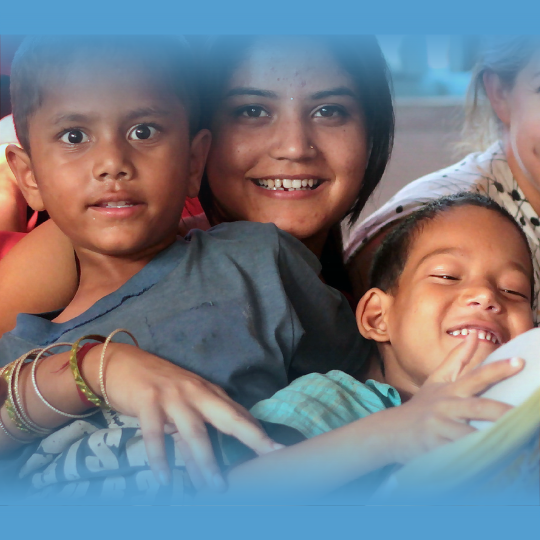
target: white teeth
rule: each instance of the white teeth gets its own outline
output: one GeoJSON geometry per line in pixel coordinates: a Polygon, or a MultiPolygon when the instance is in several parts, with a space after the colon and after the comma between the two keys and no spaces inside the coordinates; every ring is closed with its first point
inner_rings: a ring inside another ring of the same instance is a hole
{"type": "Polygon", "coordinates": [[[466,336],[472,333],[478,333],[478,338],[481,340],[490,341],[495,344],[499,344],[498,338],[492,333],[488,331],[475,329],[476,328],[462,328],[464,329],[459,329],[451,331],[448,331],[448,334],[455,336],[466,336]]]}
{"type": "Polygon", "coordinates": [[[129,207],[133,206],[133,204],[125,201],[118,201],[114,202],[108,202],[103,205],[104,207],[109,208],[114,208],[129,207]]]}
{"type": "Polygon", "coordinates": [[[312,188],[318,187],[319,181],[312,179],[275,179],[259,179],[255,181],[260,187],[272,190],[308,191],[312,188]]]}

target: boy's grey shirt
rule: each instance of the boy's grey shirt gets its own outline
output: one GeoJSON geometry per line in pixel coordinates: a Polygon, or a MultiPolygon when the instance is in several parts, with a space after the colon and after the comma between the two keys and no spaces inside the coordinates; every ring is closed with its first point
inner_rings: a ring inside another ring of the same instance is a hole
{"type": "MultiPolygon", "coordinates": [[[[107,335],[118,327],[126,328],[135,335],[143,349],[167,359],[223,387],[233,399],[248,407],[286,386],[291,376],[316,371],[326,372],[331,369],[356,370],[368,352],[358,331],[352,311],[343,295],[323,284],[318,276],[320,265],[315,256],[297,240],[272,225],[245,223],[224,224],[207,232],[193,231],[189,240],[180,240],[161,253],[118,290],[102,299],[79,317],[61,324],[51,323],[57,312],[47,316],[19,315],[15,330],[4,335],[0,341],[0,365],[5,365],[33,348],[64,341],[71,342],[87,334],[107,335]]],[[[191,490],[183,462],[170,436],[166,436],[167,453],[173,470],[173,483],[162,489],[157,485],[149,466],[137,420],[115,413],[101,412],[89,418],[71,422],[41,441],[37,441],[0,460],[0,497],[12,502],[19,496],[35,496],[42,502],[56,496],[68,499],[140,501],[172,500],[178,491],[181,498],[191,490]]],[[[209,429],[218,461],[224,469],[251,454],[245,447],[209,429]]],[[[290,444],[304,437],[289,427],[269,424],[264,426],[275,440],[290,444]]]]}
{"type": "MultiPolygon", "coordinates": [[[[320,262],[301,242],[270,224],[239,222],[218,226],[207,232],[194,230],[186,240],[180,240],[162,252],[118,290],[100,300],[84,313],[68,322],[58,324],[50,321],[59,313],[38,316],[21,314],[13,331],[5,334],[0,341],[0,366],[5,365],[33,348],[64,341],[72,342],[86,334],[107,335],[117,328],[126,328],[134,334],[142,349],[166,359],[219,385],[236,401],[248,407],[284,388],[293,377],[315,371],[324,373],[332,369],[354,372],[365,359],[368,349],[358,331],[352,310],[343,295],[322,283],[319,276],[320,262]]],[[[130,342],[129,338],[118,336],[119,341],[130,342]]]]}

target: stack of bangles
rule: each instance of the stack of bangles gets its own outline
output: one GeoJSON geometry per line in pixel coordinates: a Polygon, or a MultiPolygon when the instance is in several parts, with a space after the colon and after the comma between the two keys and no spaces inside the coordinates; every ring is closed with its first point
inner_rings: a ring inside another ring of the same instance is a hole
{"type": "Polygon", "coordinates": [[[29,438],[20,438],[7,428],[2,417],[2,409],[0,409],[0,428],[10,439],[19,444],[27,444],[38,438],[43,438],[53,433],[56,429],[45,428],[36,424],[29,416],[24,406],[19,390],[19,378],[22,366],[28,361],[33,361],[31,369],[31,379],[34,390],[40,400],[50,409],[62,416],[72,419],[79,419],[88,417],[96,413],[100,409],[110,410],[110,405],[105,386],[105,380],[104,376],[106,363],[105,358],[106,349],[114,336],[119,333],[124,333],[130,336],[136,346],[139,346],[136,338],[128,331],[124,329],[117,329],[106,338],[99,335],[88,335],[81,338],[74,343],[56,343],[40,349],[33,349],[13,362],[0,369],[0,379],[7,383],[7,396],[4,404],[12,427],[29,438]],[[85,405],[97,409],[85,414],[72,414],[61,411],[48,402],[38,388],[36,374],[38,364],[44,358],[51,355],[50,349],[63,346],[71,347],[69,365],[74,378],[78,393],[85,405]],[[102,397],[97,396],[82,377],[79,367],[84,357],[92,347],[103,344],[100,360],[99,371],[99,384],[102,397]],[[82,341],[91,340],[95,343],[88,343],[81,345],[82,341]]]}

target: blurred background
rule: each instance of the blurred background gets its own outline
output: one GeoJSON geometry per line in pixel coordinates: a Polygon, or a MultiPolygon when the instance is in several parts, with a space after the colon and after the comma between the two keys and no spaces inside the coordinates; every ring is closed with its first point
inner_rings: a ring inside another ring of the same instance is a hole
{"type": "MultiPolygon", "coordinates": [[[[396,136],[393,156],[384,179],[364,210],[363,215],[368,215],[385,202],[404,185],[421,176],[451,164],[461,157],[456,149],[463,116],[463,103],[472,68],[480,52],[482,40],[480,36],[466,35],[378,35],[379,41],[393,76],[396,107],[396,136]]],[[[10,114],[9,91],[9,77],[12,58],[24,36],[4,35],[0,37],[0,118],[10,114]]],[[[195,42],[200,41],[203,36],[187,36],[195,42]]]]}

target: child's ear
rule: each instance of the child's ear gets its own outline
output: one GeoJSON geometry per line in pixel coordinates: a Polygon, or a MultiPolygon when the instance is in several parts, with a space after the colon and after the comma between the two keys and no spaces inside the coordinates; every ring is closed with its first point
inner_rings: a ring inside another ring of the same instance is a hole
{"type": "Polygon", "coordinates": [[[15,145],[11,144],[6,149],[6,159],[11,169],[17,180],[18,185],[29,206],[35,210],[40,211],[44,210],[45,208],[35,177],[32,166],[31,159],[27,152],[23,149],[15,145]]]}
{"type": "Polygon", "coordinates": [[[359,302],[356,312],[356,316],[358,327],[360,332],[365,338],[382,343],[389,341],[387,320],[389,311],[393,300],[391,296],[377,288],[372,288],[366,292],[359,302]]]}
{"type": "Polygon", "coordinates": [[[510,124],[510,110],[508,100],[509,92],[507,86],[503,83],[498,75],[492,72],[484,72],[483,77],[484,87],[488,98],[494,111],[503,124],[507,126],[510,124]]]}
{"type": "Polygon", "coordinates": [[[211,140],[211,134],[209,130],[203,129],[195,135],[191,142],[190,171],[187,195],[189,197],[197,197],[200,187],[200,185],[206,162],[207,156],[210,148],[211,140]]]}

